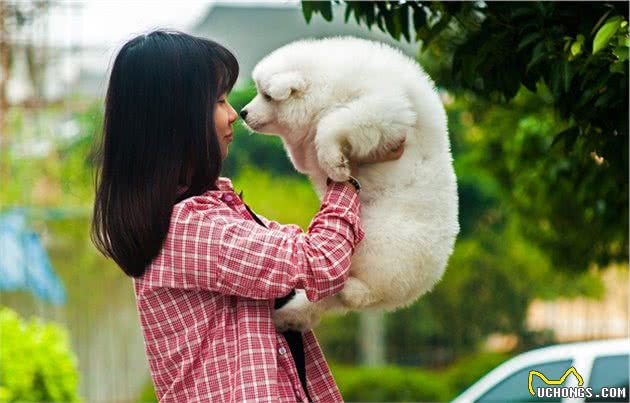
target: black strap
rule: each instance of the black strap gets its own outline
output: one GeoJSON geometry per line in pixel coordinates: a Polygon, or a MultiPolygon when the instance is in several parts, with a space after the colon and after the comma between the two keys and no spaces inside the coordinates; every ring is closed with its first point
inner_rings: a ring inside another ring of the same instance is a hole
{"type": "MultiPolygon", "coordinates": [[[[305,356],[301,332],[289,330],[282,333],[288,343],[293,359],[295,363],[300,381],[307,396],[308,401],[311,401],[307,388],[305,364],[305,356]]],[[[275,299],[274,305],[274,309],[278,309],[285,305],[296,293],[293,289],[287,296],[275,299]]],[[[253,211],[244,202],[243,204],[257,223],[267,228],[267,227],[253,211]]]]}

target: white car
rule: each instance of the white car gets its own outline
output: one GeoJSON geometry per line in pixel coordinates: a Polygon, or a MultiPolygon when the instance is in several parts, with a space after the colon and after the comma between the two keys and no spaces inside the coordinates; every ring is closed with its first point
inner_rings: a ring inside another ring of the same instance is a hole
{"type": "Polygon", "coordinates": [[[630,339],[616,339],[610,340],[564,344],[537,349],[519,355],[505,362],[483,377],[455,399],[452,403],[471,403],[544,402],[576,403],[581,402],[628,402],[630,397],[628,388],[629,382],[629,369],[630,339]]]}

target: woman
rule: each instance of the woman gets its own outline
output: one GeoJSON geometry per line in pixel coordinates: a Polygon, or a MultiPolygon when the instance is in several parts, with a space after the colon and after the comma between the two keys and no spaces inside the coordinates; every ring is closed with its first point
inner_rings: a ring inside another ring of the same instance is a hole
{"type": "MultiPolygon", "coordinates": [[[[312,301],[340,292],[348,276],[351,256],[363,236],[359,216],[360,202],[353,183],[329,183],[319,211],[305,234],[297,225],[284,225],[254,215],[233,190],[230,179],[218,177],[233,134],[231,127],[238,115],[225,98],[238,76],[238,65],[233,55],[217,43],[177,32],[157,31],[132,39],[122,47],[113,64],[106,99],[103,140],[92,231],[93,240],[101,252],[115,261],[133,280],[146,351],[157,396],[164,402],[283,401],[342,401],[314,334],[309,330],[298,337],[303,349],[288,344],[287,335],[276,332],[271,319],[275,300],[302,288],[312,301]]],[[[402,148],[379,160],[400,158],[402,148]]]]}

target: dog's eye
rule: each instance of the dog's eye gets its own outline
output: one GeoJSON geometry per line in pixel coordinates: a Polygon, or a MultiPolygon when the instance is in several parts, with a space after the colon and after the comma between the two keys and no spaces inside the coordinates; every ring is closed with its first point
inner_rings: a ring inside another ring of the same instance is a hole
{"type": "Polygon", "coordinates": [[[265,99],[265,100],[270,101],[272,100],[272,98],[269,94],[265,93],[262,94],[265,99]]]}

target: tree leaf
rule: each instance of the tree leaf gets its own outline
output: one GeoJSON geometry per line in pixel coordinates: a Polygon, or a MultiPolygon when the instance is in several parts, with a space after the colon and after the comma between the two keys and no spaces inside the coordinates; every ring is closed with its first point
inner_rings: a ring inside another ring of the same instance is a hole
{"type": "Polygon", "coordinates": [[[562,68],[562,76],[563,80],[564,92],[568,94],[570,87],[574,73],[574,72],[571,65],[568,61],[565,60],[561,62],[562,68]]]}
{"type": "Polygon", "coordinates": [[[610,65],[609,70],[612,73],[618,73],[625,74],[626,70],[623,63],[614,63],[610,65]]]}
{"type": "Polygon", "coordinates": [[[576,41],[572,44],[570,49],[571,55],[575,57],[575,56],[579,55],[582,51],[582,47],[585,39],[583,34],[579,34],[576,39],[576,41]]]}
{"type": "Polygon", "coordinates": [[[401,29],[400,16],[395,10],[390,10],[384,17],[386,27],[391,36],[397,40],[400,40],[401,29]]]}
{"type": "Polygon", "coordinates": [[[517,19],[517,18],[526,16],[535,15],[537,12],[537,10],[531,6],[531,3],[527,4],[526,2],[522,7],[516,8],[512,11],[511,16],[512,18],[517,19]]]}
{"type": "Polygon", "coordinates": [[[427,19],[426,11],[425,10],[423,6],[418,6],[420,7],[414,8],[413,17],[413,22],[416,33],[417,32],[426,25],[427,19]]]}
{"type": "Polygon", "coordinates": [[[535,47],[532,53],[532,58],[528,64],[526,68],[526,71],[530,70],[533,67],[545,56],[545,47],[544,42],[539,42],[535,47]]]}
{"type": "Polygon", "coordinates": [[[575,126],[571,126],[573,127],[568,128],[555,135],[551,144],[551,147],[555,146],[558,142],[562,141],[564,142],[565,152],[570,150],[573,146],[579,134],[579,127],[575,126]]]}
{"type": "Polygon", "coordinates": [[[536,41],[543,38],[543,34],[539,32],[532,32],[525,36],[519,43],[517,47],[517,52],[520,51],[536,41]]]}
{"type": "MultiPolygon", "coordinates": [[[[374,24],[375,20],[375,14],[374,7],[373,3],[369,2],[371,3],[364,3],[365,5],[365,14],[368,27],[370,27],[374,24]]],[[[382,27],[381,30],[383,30],[382,27]]]]}
{"type": "Polygon", "coordinates": [[[352,14],[353,9],[351,5],[353,3],[346,3],[346,8],[344,16],[344,23],[348,24],[347,23],[351,14],[352,14]]]}
{"type": "Polygon", "coordinates": [[[613,54],[617,57],[619,62],[623,62],[627,60],[628,60],[629,54],[629,48],[624,46],[618,46],[613,50],[613,54]]]}
{"type": "Polygon", "coordinates": [[[593,54],[595,54],[605,47],[618,30],[623,19],[621,16],[615,16],[609,18],[598,31],[593,41],[593,54]]]}
{"type": "Polygon", "coordinates": [[[400,14],[401,31],[407,42],[411,42],[411,40],[409,30],[409,6],[406,4],[402,4],[404,5],[400,5],[398,10],[400,14]]]}
{"type": "Polygon", "coordinates": [[[305,0],[303,0],[302,3],[302,12],[305,19],[307,23],[310,23],[311,17],[312,19],[313,6],[313,2],[305,0]]]}
{"type": "Polygon", "coordinates": [[[366,23],[367,27],[371,30],[371,26],[367,21],[367,8],[372,8],[372,5],[370,3],[354,2],[349,2],[346,4],[352,4],[354,8],[354,14],[355,20],[358,25],[360,25],[361,18],[362,16],[366,16],[366,23]]]}
{"type": "Polygon", "coordinates": [[[325,20],[329,22],[332,21],[333,16],[332,13],[332,6],[330,1],[324,1],[320,2],[313,2],[319,5],[317,7],[319,11],[322,15],[325,20]]]}
{"type": "Polygon", "coordinates": [[[434,25],[422,39],[423,43],[422,46],[424,48],[428,47],[432,40],[436,38],[448,25],[451,19],[451,15],[442,15],[439,21],[434,25]]]}
{"type": "Polygon", "coordinates": [[[385,27],[383,23],[384,18],[380,11],[376,17],[376,21],[377,25],[382,32],[387,32],[385,27]]]}

